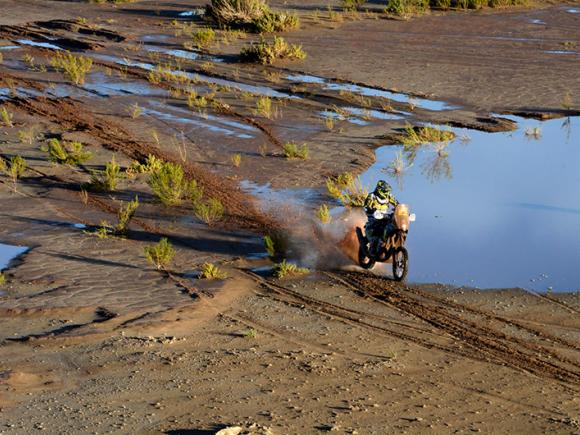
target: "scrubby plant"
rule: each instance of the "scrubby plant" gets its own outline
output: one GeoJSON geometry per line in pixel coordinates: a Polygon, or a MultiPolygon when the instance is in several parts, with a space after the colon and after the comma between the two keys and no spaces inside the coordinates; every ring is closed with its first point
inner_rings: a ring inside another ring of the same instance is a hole
{"type": "Polygon", "coordinates": [[[257,338],[257,330],[254,328],[250,328],[249,330],[244,333],[244,338],[249,339],[253,339],[257,338]]]}
{"type": "Polygon", "coordinates": [[[333,131],[335,126],[335,119],[332,115],[327,113],[324,117],[324,123],[326,127],[329,131],[333,131]]]}
{"type": "Polygon", "coordinates": [[[6,281],[6,280],[5,276],[3,272],[0,272],[0,286],[4,285],[6,281]]]}
{"type": "Polygon", "coordinates": [[[302,60],[306,58],[306,54],[300,45],[290,44],[281,37],[275,36],[272,42],[270,43],[264,40],[257,43],[253,43],[242,48],[240,52],[240,57],[242,61],[251,62],[258,62],[265,65],[271,64],[276,60],[280,59],[297,60],[302,60]]]}
{"type": "Polygon", "coordinates": [[[91,176],[91,180],[88,186],[93,189],[103,191],[112,191],[116,190],[118,182],[121,178],[121,167],[116,161],[115,157],[113,156],[110,162],[106,163],[104,171],[94,171],[91,176]]]}
{"type": "Polygon", "coordinates": [[[322,224],[327,224],[331,222],[332,218],[329,208],[326,204],[322,204],[318,209],[316,214],[319,220],[322,224]]]}
{"type": "Polygon", "coordinates": [[[453,140],[455,137],[455,133],[450,130],[443,130],[429,126],[415,127],[408,123],[407,123],[404,130],[404,133],[398,137],[402,145],[407,146],[412,146],[425,144],[429,143],[446,142],[453,140]]]}
{"type": "Polygon", "coordinates": [[[126,173],[131,177],[137,174],[151,173],[157,171],[161,168],[164,163],[162,159],[157,158],[155,155],[149,154],[146,159],[144,164],[137,161],[133,161],[130,166],[126,169],[126,173]]]}
{"type": "Polygon", "coordinates": [[[241,154],[238,153],[231,156],[231,160],[234,167],[236,167],[236,168],[240,166],[241,162],[242,159],[241,154]]]}
{"type": "Polygon", "coordinates": [[[254,110],[254,114],[262,116],[268,119],[274,119],[278,117],[278,111],[271,98],[267,96],[263,96],[258,98],[256,102],[256,109],[254,110]]]}
{"type": "Polygon", "coordinates": [[[212,0],[210,5],[206,7],[206,15],[214,19],[220,27],[238,29],[240,28],[249,31],[258,33],[283,31],[298,28],[299,26],[299,18],[295,15],[271,10],[265,0],[212,0]]]}
{"type": "Polygon", "coordinates": [[[215,198],[210,198],[206,201],[200,201],[202,200],[193,201],[193,208],[195,216],[207,224],[211,225],[222,219],[224,215],[225,209],[223,203],[219,199],[215,198]]]}
{"type": "Polygon", "coordinates": [[[126,108],[127,113],[129,114],[132,119],[135,119],[139,117],[142,113],[142,109],[139,105],[138,103],[134,103],[126,108]]]}
{"type": "Polygon", "coordinates": [[[163,164],[160,168],[151,174],[147,182],[160,202],[167,206],[173,206],[181,204],[184,200],[200,189],[196,180],[188,180],[185,175],[183,168],[177,164],[168,162],[163,164]]]}
{"type": "Polygon", "coordinates": [[[347,11],[354,11],[364,4],[366,0],[341,0],[343,9],[347,11]]]}
{"type": "Polygon", "coordinates": [[[297,275],[304,274],[309,272],[309,270],[305,268],[302,268],[292,263],[288,263],[285,259],[280,263],[275,264],[273,271],[273,276],[276,278],[281,279],[286,277],[290,275],[297,275]]]}
{"type": "Polygon", "coordinates": [[[216,265],[208,262],[203,264],[199,277],[200,279],[213,280],[217,279],[222,280],[227,278],[227,273],[223,271],[216,265]]]}
{"type": "Polygon", "coordinates": [[[144,249],[144,254],[148,261],[155,265],[158,270],[167,268],[166,267],[170,264],[173,259],[175,255],[175,250],[167,238],[162,238],[156,245],[150,246],[146,246],[144,249]]]}
{"type": "Polygon", "coordinates": [[[51,65],[58,70],[63,71],[65,76],[77,85],[81,85],[85,83],[85,76],[91,70],[93,62],[91,58],[80,56],[76,56],[67,51],[56,51],[50,61],[51,65]]]}
{"type": "Polygon", "coordinates": [[[280,258],[286,255],[289,251],[289,246],[290,242],[289,239],[288,234],[280,230],[279,231],[275,231],[269,234],[264,237],[264,246],[269,256],[273,259],[280,258]]]}
{"type": "Polygon", "coordinates": [[[195,32],[192,36],[193,44],[199,49],[204,49],[212,45],[215,41],[216,35],[215,31],[211,28],[207,27],[199,30],[195,32]]]}
{"type": "Polygon", "coordinates": [[[70,142],[64,141],[62,142],[55,138],[49,140],[48,146],[41,148],[48,153],[49,160],[55,163],[76,165],[84,163],[92,158],[92,153],[85,151],[82,143],[74,141],[70,142]]]}
{"type": "Polygon", "coordinates": [[[303,160],[308,159],[309,153],[309,146],[305,143],[300,147],[294,142],[288,142],[283,145],[283,149],[284,157],[288,159],[301,159],[303,160]]]}
{"type": "Polygon", "coordinates": [[[344,21],[344,19],[343,15],[339,12],[334,11],[333,7],[329,4],[327,6],[328,17],[329,21],[336,22],[340,22],[344,21]]]}
{"type": "Polygon", "coordinates": [[[347,172],[334,177],[327,177],[326,184],[329,195],[339,201],[345,206],[350,207],[362,207],[366,198],[368,195],[368,190],[363,185],[361,180],[357,177],[355,178],[352,174],[347,172]]]}
{"type": "Polygon", "coordinates": [[[0,119],[3,125],[10,128],[13,127],[13,113],[9,112],[7,108],[3,106],[0,110],[0,119]]]}
{"type": "Polygon", "coordinates": [[[258,153],[263,157],[267,156],[268,148],[267,144],[263,143],[262,143],[258,145],[258,153]]]}
{"type": "Polygon", "coordinates": [[[0,163],[0,167],[3,171],[12,181],[15,189],[18,179],[22,177],[27,168],[27,164],[25,159],[18,155],[15,155],[7,162],[3,160],[0,163]]]}
{"type": "Polygon", "coordinates": [[[396,179],[399,187],[402,189],[403,185],[403,177],[406,171],[412,167],[414,163],[407,163],[404,158],[402,151],[398,151],[395,156],[394,160],[389,163],[388,167],[382,169],[382,171],[390,175],[396,179]]]}
{"type": "Polygon", "coordinates": [[[21,143],[28,143],[26,144],[32,145],[32,144],[36,137],[36,131],[34,127],[31,127],[27,129],[23,129],[18,132],[18,137],[21,143]]]}
{"type": "Polygon", "coordinates": [[[131,201],[126,203],[122,203],[117,213],[118,221],[117,225],[115,227],[115,232],[118,234],[123,234],[125,233],[130,222],[134,216],[139,205],[139,201],[137,196],[131,201]]]}

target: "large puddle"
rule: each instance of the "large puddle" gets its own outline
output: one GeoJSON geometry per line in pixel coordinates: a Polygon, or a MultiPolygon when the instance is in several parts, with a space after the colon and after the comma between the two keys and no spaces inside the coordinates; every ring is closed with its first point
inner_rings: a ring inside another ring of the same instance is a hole
{"type": "MultiPolygon", "coordinates": [[[[408,240],[410,263],[409,281],[414,282],[437,282],[485,288],[519,287],[537,291],[580,291],[580,150],[578,139],[580,132],[580,118],[569,118],[542,122],[517,118],[520,127],[516,132],[491,134],[477,131],[455,129],[458,139],[446,146],[427,145],[419,148],[412,166],[402,171],[402,176],[396,177],[383,172],[403,149],[397,146],[386,146],[377,150],[377,161],[362,177],[365,184],[371,187],[378,179],[385,178],[391,181],[399,201],[409,204],[418,219],[411,227],[408,240]]],[[[409,160],[402,154],[408,166],[409,160]]]]}

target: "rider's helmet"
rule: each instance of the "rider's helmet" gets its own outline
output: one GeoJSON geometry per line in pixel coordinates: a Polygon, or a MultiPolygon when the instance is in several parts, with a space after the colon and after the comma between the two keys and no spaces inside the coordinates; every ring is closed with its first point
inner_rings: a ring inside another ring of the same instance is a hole
{"type": "Polygon", "coordinates": [[[384,180],[380,180],[377,184],[374,192],[377,197],[383,200],[387,198],[391,191],[391,186],[384,180]]]}

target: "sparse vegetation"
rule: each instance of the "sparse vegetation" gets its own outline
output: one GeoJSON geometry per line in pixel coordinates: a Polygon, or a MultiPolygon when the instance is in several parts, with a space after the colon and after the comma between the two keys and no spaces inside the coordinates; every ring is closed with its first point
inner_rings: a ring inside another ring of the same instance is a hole
{"type": "Polygon", "coordinates": [[[285,260],[280,263],[275,264],[273,270],[273,274],[275,278],[281,279],[291,275],[298,275],[308,273],[309,271],[308,269],[299,267],[295,264],[289,263],[285,260]]]}
{"type": "Polygon", "coordinates": [[[341,0],[343,9],[347,11],[354,11],[358,10],[358,8],[364,4],[366,0],[341,0]]]}
{"type": "Polygon", "coordinates": [[[152,173],[157,171],[161,168],[164,163],[162,160],[151,154],[149,154],[146,159],[144,164],[137,161],[133,161],[126,171],[129,176],[133,176],[136,174],[146,174],[152,173]]]}
{"type": "Polygon", "coordinates": [[[212,263],[204,263],[200,272],[199,277],[200,279],[213,280],[217,279],[222,280],[227,278],[227,273],[221,270],[219,267],[212,263]]]}
{"type": "Polygon", "coordinates": [[[368,190],[364,187],[359,177],[355,178],[352,174],[347,172],[334,177],[327,178],[326,184],[329,195],[339,201],[345,206],[350,207],[361,207],[364,205],[364,201],[368,194],[368,190]]]}
{"type": "Polygon", "coordinates": [[[55,163],[62,164],[78,165],[84,163],[92,158],[92,153],[85,151],[82,143],[74,141],[75,142],[70,142],[64,141],[62,142],[55,138],[49,140],[48,146],[42,148],[47,152],[49,157],[49,160],[55,163]]]}
{"type": "Polygon", "coordinates": [[[94,171],[91,176],[91,180],[89,184],[89,187],[96,190],[105,191],[112,191],[116,190],[117,184],[121,177],[121,170],[120,166],[116,161],[115,157],[113,156],[110,162],[105,165],[105,171],[94,171]]]}
{"type": "Polygon", "coordinates": [[[331,222],[332,218],[329,208],[326,204],[322,204],[318,209],[316,214],[319,220],[322,224],[327,224],[331,222]]]}
{"type": "Polygon", "coordinates": [[[284,31],[294,29],[299,27],[299,18],[295,15],[271,10],[265,0],[212,0],[210,5],[206,7],[206,15],[214,19],[219,26],[225,28],[242,29],[252,32],[259,33],[284,31]]]}
{"type": "Polygon", "coordinates": [[[453,140],[456,137],[452,130],[441,130],[437,128],[429,126],[418,127],[414,127],[410,124],[406,124],[405,129],[403,134],[398,137],[402,145],[407,146],[415,146],[429,143],[446,142],[453,140]]]}
{"type": "Polygon", "coordinates": [[[9,161],[6,161],[0,157],[0,171],[5,173],[13,182],[14,189],[16,189],[16,185],[18,180],[22,177],[27,168],[27,164],[25,159],[18,155],[12,157],[9,161]]]}
{"type": "Polygon", "coordinates": [[[263,157],[265,157],[267,154],[268,149],[267,144],[263,143],[260,143],[262,144],[258,145],[258,153],[263,157]]]}
{"type": "Polygon", "coordinates": [[[211,28],[207,27],[199,30],[193,33],[192,37],[193,43],[198,49],[203,49],[207,48],[213,44],[216,39],[216,35],[215,31],[211,28]]]}
{"type": "Polygon", "coordinates": [[[175,250],[167,238],[162,238],[157,244],[152,246],[148,246],[144,248],[144,254],[148,261],[155,265],[157,269],[164,269],[170,264],[173,259],[175,255],[175,250]]]}
{"type": "Polygon", "coordinates": [[[117,234],[125,234],[128,226],[130,222],[134,216],[139,204],[138,196],[131,201],[126,203],[122,203],[117,214],[118,218],[118,222],[114,229],[117,234]]]}
{"type": "Polygon", "coordinates": [[[4,285],[6,281],[6,280],[5,276],[3,272],[0,272],[0,286],[4,285]]]}
{"type": "Polygon", "coordinates": [[[50,60],[51,65],[58,70],[63,71],[64,75],[76,85],[81,85],[85,83],[85,76],[91,70],[93,62],[91,58],[80,56],[76,56],[67,51],[65,52],[57,51],[50,60]]]}
{"type": "Polygon", "coordinates": [[[254,110],[254,114],[262,116],[268,119],[274,119],[278,117],[279,113],[271,98],[267,96],[263,96],[258,98],[256,102],[256,109],[254,110]]]}
{"type": "Polygon", "coordinates": [[[240,166],[242,158],[240,153],[231,156],[232,165],[237,168],[238,167],[240,166]]]}
{"type": "Polygon", "coordinates": [[[207,224],[211,225],[222,219],[224,215],[225,210],[224,206],[221,201],[216,198],[211,198],[204,202],[199,199],[197,201],[193,201],[193,207],[195,216],[207,224]]]}
{"type": "Polygon", "coordinates": [[[142,109],[137,102],[127,107],[127,112],[133,120],[139,117],[142,113],[142,109]]]}
{"type": "Polygon", "coordinates": [[[307,144],[303,144],[301,148],[294,142],[288,142],[283,145],[283,149],[284,157],[288,159],[301,159],[303,160],[308,159],[309,153],[309,148],[307,144]]]}
{"type": "Polygon", "coordinates": [[[241,61],[252,62],[258,62],[265,65],[271,64],[278,59],[297,60],[302,60],[306,58],[306,53],[303,51],[302,46],[288,43],[281,37],[275,36],[273,42],[269,43],[267,41],[263,40],[257,43],[253,43],[242,48],[240,55],[241,61]]]}
{"type": "Polygon", "coordinates": [[[20,130],[18,133],[18,137],[21,143],[26,143],[30,145],[32,145],[32,144],[36,137],[36,131],[34,127],[29,127],[31,128],[20,130]]]}
{"type": "Polygon", "coordinates": [[[163,163],[160,168],[151,174],[147,182],[160,202],[167,206],[173,206],[181,204],[183,200],[191,196],[195,192],[201,189],[196,181],[187,179],[183,169],[180,165],[172,163],[163,163]]]}
{"type": "Polygon", "coordinates": [[[517,5],[525,4],[527,0],[387,0],[385,12],[391,14],[403,16],[424,13],[430,9],[444,10],[453,9],[460,9],[464,10],[471,9],[480,9],[486,7],[507,7],[517,5]]]}
{"type": "Polygon", "coordinates": [[[3,106],[0,110],[0,120],[2,121],[2,125],[3,125],[10,128],[13,127],[13,113],[9,112],[7,108],[3,106]]]}
{"type": "Polygon", "coordinates": [[[257,330],[254,328],[250,328],[249,330],[244,333],[244,338],[249,339],[253,339],[257,338],[257,330]]]}
{"type": "Polygon", "coordinates": [[[275,231],[264,237],[264,246],[268,254],[272,259],[281,258],[288,253],[289,249],[289,239],[287,234],[281,231],[275,231]]]}

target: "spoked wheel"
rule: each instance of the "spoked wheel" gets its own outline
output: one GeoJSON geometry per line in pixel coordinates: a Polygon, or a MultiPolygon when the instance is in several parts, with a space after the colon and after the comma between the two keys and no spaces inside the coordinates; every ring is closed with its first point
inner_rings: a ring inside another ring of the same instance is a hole
{"type": "Polygon", "coordinates": [[[365,248],[363,244],[359,245],[358,257],[358,261],[360,266],[364,269],[370,270],[374,267],[376,262],[372,258],[368,256],[365,248]]]}
{"type": "Polygon", "coordinates": [[[408,271],[408,253],[405,247],[397,248],[392,257],[393,276],[396,281],[402,281],[406,278],[408,271]]]}

